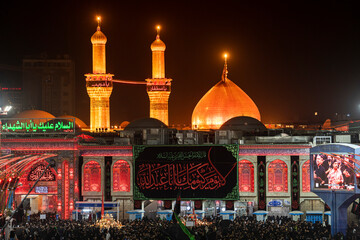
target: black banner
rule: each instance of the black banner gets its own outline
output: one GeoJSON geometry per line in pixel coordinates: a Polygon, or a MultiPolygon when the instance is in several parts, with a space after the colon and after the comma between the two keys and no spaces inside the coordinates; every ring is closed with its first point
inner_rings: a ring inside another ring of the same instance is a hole
{"type": "Polygon", "coordinates": [[[167,210],[171,210],[172,208],[172,200],[164,200],[164,209],[167,210]]]}
{"type": "Polygon", "coordinates": [[[300,178],[299,173],[300,175],[299,166],[299,156],[291,156],[291,200],[292,198],[291,207],[292,211],[299,210],[300,210],[300,185],[300,178]]]}
{"type": "Polygon", "coordinates": [[[135,171],[134,178],[134,199],[175,199],[178,193],[181,192],[181,199],[238,199],[237,159],[238,149],[238,145],[217,146],[180,146],[158,147],[136,146],[134,148],[135,171]]]}
{"type": "Polygon", "coordinates": [[[259,156],[257,157],[258,171],[258,210],[266,210],[266,156],[259,156]]]}
{"type": "Polygon", "coordinates": [[[112,157],[105,157],[105,175],[104,173],[105,180],[105,190],[104,197],[105,201],[112,201],[111,192],[111,184],[112,180],[111,177],[111,173],[112,157]]]}
{"type": "Polygon", "coordinates": [[[142,209],[142,201],[140,200],[134,200],[134,210],[142,209]]]}
{"type": "Polygon", "coordinates": [[[230,201],[226,201],[226,210],[234,210],[234,201],[228,200],[230,201]]]}
{"type": "Polygon", "coordinates": [[[195,210],[203,210],[202,207],[202,200],[195,200],[194,203],[195,210]]]}

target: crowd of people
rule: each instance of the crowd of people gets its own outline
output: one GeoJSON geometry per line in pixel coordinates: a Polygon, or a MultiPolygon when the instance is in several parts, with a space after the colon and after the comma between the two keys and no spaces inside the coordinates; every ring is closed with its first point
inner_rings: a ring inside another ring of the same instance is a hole
{"type": "MultiPolygon", "coordinates": [[[[33,240],[60,240],[64,239],[71,240],[106,240],[115,239],[134,240],[142,239],[146,240],[155,239],[173,239],[179,233],[173,226],[179,226],[171,221],[156,219],[149,219],[145,218],[141,220],[129,221],[128,220],[122,221],[123,228],[101,228],[92,221],[75,221],[50,219],[44,220],[37,218],[19,224],[14,221],[10,225],[11,233],[7,232],[6,239],[33,240]]],[[[238,217],[233,221],[217,218],[204,220],[209,224],[198,224],[190,229],[191,234],[198,240],[219,239],[280,239],[288,240],[295,239],[317,239],[321,240],[326,239],[360,239],[360,227],[355,225],[349,226],[346,237],[341,234],[331,237],[330,225],[300,221],[294,221],[285,217],[270,217],[265,221],[258,221],[252,217],[238,217]]],[[[0,217],[0,228],[5,223],[4,219],[0,217]]],[[[4,239],[6,234],[2,234],[0,239],[4,239]]]]}

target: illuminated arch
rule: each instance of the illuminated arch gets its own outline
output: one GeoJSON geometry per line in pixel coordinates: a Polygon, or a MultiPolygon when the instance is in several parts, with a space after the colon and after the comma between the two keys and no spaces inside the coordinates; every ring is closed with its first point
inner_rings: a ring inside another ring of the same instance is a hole
{"type": "Polygon", "coordinates": [[[241,160],[239,163],[239,191],[242,192],[254,192],[254,167],[252,163],[250,161],[246,160],[241,160]]]}
{"type": "Polygon", "coordinates": [[[83,178],[83,191],[86,192],[101,192],[101,167],[99,163],[95,161],[89,161],[84,165],[83,178]]]}
{"type": "Polygon", "coordinates": [[[310,160],[309,160],[305,162],[302,167],[302,191],[305,192],[310,192],[310,160]]]}
{"type": "Polygon", "coordinates": [[[113,166],[113,191],[116,192],[130,192],[130,166],[128,162],[124,160],[117,160],[113,166]]]}
{"type": "Polygon", "coordinates": [[[271,162],[268,168],[268,191],[271,192],[287,192],[288,190],[288,168],[285,162],[281,160],[276,160],[271,162]]]}

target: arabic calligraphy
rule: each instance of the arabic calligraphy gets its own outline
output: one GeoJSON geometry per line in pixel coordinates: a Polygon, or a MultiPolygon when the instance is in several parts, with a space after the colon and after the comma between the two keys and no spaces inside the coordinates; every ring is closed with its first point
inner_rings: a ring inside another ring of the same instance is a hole
{"type": "Polygon", "coordinates": [[[170,86],[164,85],[148,85],[147,87],[147,91],[170,91],[170,86]]]}
{"type": "Polygon", "coordinates": [[[226,185],[226,180],[210,163],[198,162],[196,163],[173,163],[175,164],[148,163],[140,164],[138,173],[136,177],[136,182],[139,188],[145,190],[145,189],[156,190],[185,190],[189,189],[194,190],[216,190],[226,185]]]}
{"type": "Polygon", "coordinates": [[[87,87],[112,87],[112,82],[110,81],[105,80],[103,81],[87,81],[87,87]]]}
{"type": "MultiPolygon", "coordinates": [[[[30,119],[31,120],[26,120],[22,121],[18,120],[14,121],[10,121],[2,124],[1,128],[3,132],[46,132],[50,131],[55,132],[74,132],[74,123],[73,121],[58,119],[51,119],[50,121],[44,122],[35,123],[34,121],[30,119]]],[[[48,120],[50,119],[45,119],[48,120]]]]}
{"type": "MultiPolygon", "coordinates": [[[[28,177],[28,181],[34,181],[38,180],[41,175],[46,168],[46,166],[42,164],[37,166],[29,173],[28,177]]],[[[55,181],[55,174],[49,169],[47,169],[43,176],[40,179],[40,181],[55,181]]]]}
{"type": "Polygon", "coordinates": [[[162,152],[157,155],[157,159],[162,159],[175,160],[194,159],[198,159],[205,158],[207,155],[208,154],[204,151],[191,151],[187,152],[162,152]]]}

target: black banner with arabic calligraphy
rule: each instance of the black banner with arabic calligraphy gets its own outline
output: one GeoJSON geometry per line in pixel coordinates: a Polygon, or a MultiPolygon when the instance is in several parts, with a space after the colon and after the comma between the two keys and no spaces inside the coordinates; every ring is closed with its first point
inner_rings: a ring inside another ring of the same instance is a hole
{"type": "Polygon", "coordinates": [[[237,159],[238,151],[238,145],[216,146],[161,146],[157,147],[141,146],[134,146],[134,162],[135,166],[134,183],[134,199],[175,199],[180,190],[182,199],[238,199],[237,159]]]}
{"type": "MultiPolygon", "coordinates": [[[[28,175],[28,181],[34,181],[38,180],[41,175],[48,165],[42,163],[33,167],[28,175]]],[[[52,172],[51,168],[47,169],[43,176],[41,177],[39,181],[56,181],[56,175],[52,172]]]]}

